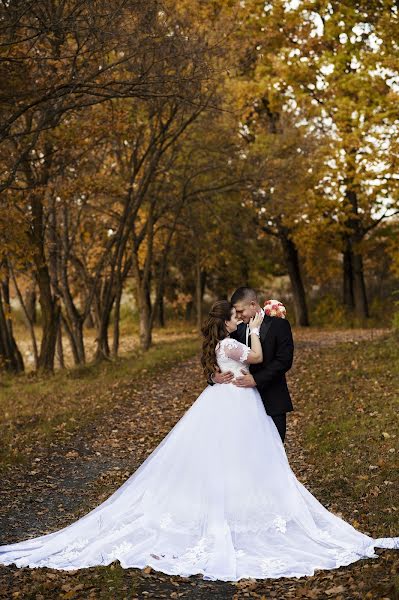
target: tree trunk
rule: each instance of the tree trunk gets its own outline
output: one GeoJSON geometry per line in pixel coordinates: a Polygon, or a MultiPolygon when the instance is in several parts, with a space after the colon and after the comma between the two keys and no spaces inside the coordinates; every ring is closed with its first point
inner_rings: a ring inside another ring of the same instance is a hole
{"type": "Polygon", "coordinates": [[[84,316],[78,309],[75,304],[69,281],[68,267],[70,259],[70,236],[69,229],[70,217],[66,204],[62,208],[62,225],[59,227],[60,231],[60,236],[56,236],[57,226],[57,213],[55,201],[53,197],[50,206],[49,231],[50,244],[53,250],[50,254],[50,263],[53,285],[62,298],[64,305],[63,323],[71,344],[75,365],[85,364],[86,360],[85,353],[83,329],[84,316]],[[59,243],[61,235],[63,238],[63,244],[59,243]]]}
{"type": "Polygon", "coordinates": [[[192,318],[193,309],[194,305],[193,300],[189,300],[186,304],[185,311],[185,320],[188,322],[190,322],[192,318]]]}
{"type": "Polygon", "coordinates": [[[142,349],[146,351],[150,348],[152,341],[151,316],[151,305],[149,301],[149,295],[147,289],[141,289],[139,292],[139,317],[140,321],[139,326],[139,330],[140,344],[142,349]]]}
{"type": "Polygon", "coordinates": [[[121,284],[116,295],[115,305],[114,312],[114,316],[112,348],[112,356],[117,358],[119,346],[120,330],[120,310],[121,300],[123,288],[121,284]]]}
{"type": "Polygon", "coordinates": [[[158,321],[160,328],[164,328],[166,324],[165,319],[165,313],[164,300],[163,289],[162,292],[159,297],[158,300],[157,308],[158,312],[158,321]]]}
{"type": "Polygon", "coordinates": [[[42,317],[42,337],[38,365],[38,371],[53,372],[54,368],[54,360],[59,318],[60,312],[60,307],[56,299],[52,297],[49,274],[46,266],[37,264],[37,271],[38,284],[40,292],[40,301],[42,317]]]}
{"type": "Polygon", "coordinates": [[[197,329],[201,331],[202,323],[202,305],[201,282],[201,269],[199,253],[197,250],[196,257],[196,313],[197,329]]]}
{"type": "Polygon", "coordinates": [[[13,334],[12,323],[10,316],[9,275],[8,276],[8,271],[6,277],[1,281],[0,292],[0,368],[13,373],[18,373],[24,371],[24,365],[22,356],[17,345],[13,334]]]}
{"type": "Polygon", "coordinates": [[[57,355],[59,366],[62,369],[66,368],[65,367],[65,366],[62,337],[62,331],[61,322],[60,320],[59,325],[57,339],[57,355]]]}
{"type": "Polygon", "coordinates": [[[32,287],[26,291],[25,296],[25,302],[27,313],[29,317],[29,321],[33,324],[36,324],[37,320],[36,307],[36,292],[35,287],[33,284],[32,287]]]}
{"type": "Polygon", "coordinates": [[[354,253],[353,258],[353,291],[356,315],[362,319],[365,319],[369,318],[369,312],[364,275],[363,262],[363,256],[359,253],[354,253]]]}
{"type": "Polygon", "coordinates": [[[349,240],[346,240],[346,245],[343,252],[343,298],[344,306],[350,310],[354,310],[355,302],[354,304],[353,281],[353,258],[352,251],[350,245],[349,240]]]}
{"type": "Polygon", "coordinates": [[[25,297],[25,301],[19,288],[14,270],[12,264],[8,261],[8,266],[13,279],[14,287],[24,314],[27,326],[31,335],[35,371],[38,367],[38,353],[37,342],[34,327],[34,320],[36,317],[36,307],[35,309],[36,296],[34,286],[32,288],[31,293],[28,292],[25,297]],[[32,299],[34,296],[34,303],[29,306],[29,303],[32,299]]]}
{"type": "Polygon", "coordinates": [[[206,278],[206,272],[201,269],[200,254],[197,248],[196,259],[196,314],[197,328],[200,332],[202,325],[202,305],[204,292],[205,288],[206,278]]]}
{"type": "Polygon", "coordinates": [[[111,280],[105,280],[102,288],[98,305],[99,311],[99,321],[97,331],[96,343],[97,345],[95,353],[95,361],[108,360],[110,359],[110,351],[108,335],[108,331],[112,309],[115,301],[115,293],[109,289],[111,285],[111,280]]]}
{"type": "Polygon", "coordinates": [[[95,325],[93,315],[93,313],[91,309],[89,313],[88,313],[86,318],[84,322],[85,327],[89,329],[93,329],[95,325]]]}
{"type": "Polygon", "coordinates": [[[107,309],[107,310],[104,309],[101,316],[101,320],[99,329],[97,335],[96,341],[97,345],[95,355],[95,361],[98,362],[105,359],[109,360],[110,355],[110,351],[108,337],[108,329],[110,317],[111,310],[107,309]]]}
{"type": "Polygon", "coordinates": [[[157,287],[157,291],[155,300],[154,305],[154,321],[156,316],[160,327],[164,328],[165,326],[164,294],[165,288],[166,266],[167,253],[165,248],[163,255],[161,264],[158,269],[157,287]]]}
{"type": "Polygon", "coordinates": [[[86,360],[86,355],[85,351],[84,342],[83,323],[80,317],[71,318],[71,315],[65,316],[63,314],[63,322],[65,330],[66,331],[71,345],[71,349],[73,354],[74,360],[75,365],[81,365],[85,364],[86,360]]]}
{"type": "Polygon", "coordinates": [[[65,317],[61,311],[60,318],[61,322],[64,327],[64,328],[69,340],[73,358],[74,359],[74,363],[76,366],[80,364],[78,350],[76,345],[76,341],[74,336],[72,332],[68,321],[65,317]]]}
{"type": "Polygon", "coordinates": [[[42,200],[39,196],[41,190],[37,190],[32,196],[32,230],[31,239],[34,250],[33,257],[36,269],[36,279],[39,290],[39,300],[41,308],[42,322],[42,335],[38,365],[38,370],[45,372],[53,372],[56,342],[57,337],[60,309],[57,299],[53,297],[51,287],[50,275],[44,250],[44,220],[42,200]]]}
{"type": "Polygon", "coordinates": [[[283,250],[292,289],[293,295],[295,316],[297,325],[302,326],[309,326],[309,322],[306,298],[299,262],[299,255],[295,244],[285,231],[280,231],[280,239],[282,243],[283,250]]]}
{"type": "MultiPolygon", "coordinates": [[[[346,244],[345,248],[350,256],[351,260],[351,270],[348,269],[352,276],[352,287],[354,308],[356,316],[363,320],[369,318],[369,313],[365,281],[364,276],[363,259],[359,246],[365,235],[365,231],[362,227],[361,223],[359,219],[358,208],[357,193],[352,187],[352,181],[348,179],[347,186],[346,199],[352,213],[345,224],[349,229],[350,233],[346,235],[346,244]]],[[[345,263],[345,255],[344,258],[344,271],[347,266],[345,263]]]]}
{"type": "Polygon", "coordinates": [[[148,350],[152,342],[152,331],[154,319],[154,314],[151,299],[151,280],[153,261],[154,225],[155,225],[153,212],[155,201],[153,200],[149,205],[146,227],[146,256],[143,269],[140,269],[139,254],[140,246],[134,240],[134,247],[132,257],[133,270],[137,288],[137,296],[139,315],[139,330],[140,346],[144,351],[148,350]]]}

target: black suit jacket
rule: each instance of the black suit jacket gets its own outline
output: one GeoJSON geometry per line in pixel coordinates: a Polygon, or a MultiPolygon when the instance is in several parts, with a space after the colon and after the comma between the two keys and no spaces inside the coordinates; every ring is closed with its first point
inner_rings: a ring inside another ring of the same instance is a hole
{"type": "MultiPolygon", "coordinates": [[[[285,318],[265,316],[260,328],[260,337],[263,353],[263,359],[262,363],[250,365],[250,371],[254,378],[267,414],[273,416],[292,411],[293,407],[286,380],[285,373],[292,367],[294,347],[291,326],[285,318]]],[[[245,344],[246,340],[246,324],[241,323],[235,332],[231,333],[230,336],[245,344]]]]}

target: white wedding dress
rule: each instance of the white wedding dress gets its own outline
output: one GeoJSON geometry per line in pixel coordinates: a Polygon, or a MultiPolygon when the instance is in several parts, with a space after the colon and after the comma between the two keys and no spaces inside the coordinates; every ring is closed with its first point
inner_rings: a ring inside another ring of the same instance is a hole
{"type": "MultiPolygon", "coordinates": [[[[201,573],[206,580],[236,581],[242,578],[258,579],[312,575],[316,569],[333,569],[367,557],[377,557],[373,548],[399,548],[399,538],[372,539],[330,512],[297,480],[288,463],[284,448],[272,418],[266,414],[260,395],[255,388],[239,388],[230,383],[208,386],[138,469],[113,495],[89,513],[72,524],[56,532],[0,547],[0,564],[70,570],[109,564],[117,559],[124,568],[149,566],[164,573],[183,576],[201,573]]],[[[227,337],[217,347],[217,359],[222,371],[231,370],[238,376],[245,363],[250,348],[227,337]]]]}

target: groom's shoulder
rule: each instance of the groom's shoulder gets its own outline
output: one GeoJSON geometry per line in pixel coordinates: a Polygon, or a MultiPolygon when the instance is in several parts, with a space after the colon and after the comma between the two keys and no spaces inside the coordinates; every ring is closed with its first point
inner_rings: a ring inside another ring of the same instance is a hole
{"type": "Polygon", "coordinates": [[[289,321],[285,318],[272,316],[272,317],[268,316],[268,321],[270,322],[271,320],[271,326],[275,329],[281,331],[291,331],[291,326],[289,321]]]}

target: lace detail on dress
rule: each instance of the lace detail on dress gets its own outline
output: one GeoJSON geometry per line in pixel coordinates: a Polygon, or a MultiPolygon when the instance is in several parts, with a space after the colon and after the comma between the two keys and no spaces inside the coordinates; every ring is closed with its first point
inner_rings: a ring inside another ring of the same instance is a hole
{"type": "Polygon", "coordinates": [[[67,545],[63,551],[58,554],[58,558],[59,557],[68,561],[77,558],[83,549],[88,545],[89,541],[87,538],[78,538],[74,543],[67,545]]]}
{"type": "Polygon", "coordinates": [[[331,535],[328,531],[320,529],[318,531],[318,537],[323,540],[326,541],[330,541],[333,539],[331,535]]]}
{"type": "Polygon", "coordinates": [[[202,562],[206,560],[209,555],[209,549],[210,537],[203,536],[195,545],[187,549],[184,553],[177,557],[173,555],[174,562],[172,568],[172,570],[176,573],[184,572],[185,569],[188,570],[192,569],[193,565],[195,566],[202,562]]]}
{"type": "Polygon", "coordinates": [[[108,557],[112,562],[118,559],[122,556],[126,554],[133,549],[133,545],[129,542],[123,541],[122,543],[113,547],[110,553],[108,553],[108,557]]]}
{"type": "Polygon", "coordinates": [[[336,568],[339,568],[341,566],[345,566],[362,558],[376,558],[379,556],[375,553],[373,545],[368,545],[364,549],[360,549],[352,550],[354,549],[336,550],[334,554],[336,561],[336,568]]]}
{"type": "Polygon", "coordinates": [[[285,568],[287,564],[285,561],[279,559],[265,558],[261,560],[260,564],[262,571],[263,576],[267,577],[273,576],[277,572],[281,572],[285,568]]]}
{"type": "MultiPolygon", "coordinates": [[[[287,520],[281,515],[276,515],[272,517],[268,509],[259,509],[248,519],[247,523],[243,524],[234,521],[233,514],[229,519],[230,527],[226,520],[223,527],[225,532],[229,532],[230,528],[237,533],[246,533],[252,531],[267,530],[271,528],[280,533],[286,534],[287,528],[287,520]]],[[[164,512],[159,519],[159,525],[161,529],[166,530],[170,529],[188,532],[191,528],[194,532],[198,530],[198,523],[189,523],[183,520],[177,515],[173,515],[169,512],[164,512]]],[[[329,536],[327,532],[320,530],[320,537],[323,538],[329,536]]]]}
{"type": "Polygon", "coordinates": [[[216,350],[220,353],[220,357],[222,360],[226,360],[230,359],[244,363],[246,362],[251,349],[250,347],[235,340],[230,338],[226,338],[217,344],[216,350]]]}
{"type": "Polygon", "coordinates": [[[280,516],[279,516],[274,519],[273,524],[276,530],[282,533],[286,533],[286,525],[287,523],[285,519],[280,516]]]}

